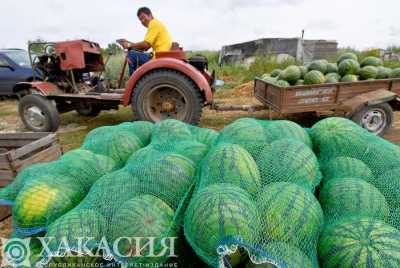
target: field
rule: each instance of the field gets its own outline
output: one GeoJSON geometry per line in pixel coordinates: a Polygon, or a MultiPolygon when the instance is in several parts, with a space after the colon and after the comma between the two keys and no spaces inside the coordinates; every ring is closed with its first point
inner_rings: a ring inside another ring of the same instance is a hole
{"type": "MultiPolygon", "coordinates": [[[[132,120],[133,116],[130,107],[126,107],[120,106],[119,111],[104,111],[98,116],[93,118],[81,116],[75,112],[71,112],[61,115],[61,126],[58,132],[64,152],[79,147],[85,136],[89,131],[100,126],[109,125],[113,125],[132,120]]],[[[267,119],[269,115],[268,111],[253,112],[251,113],[242,111],[228,112],[218,112],[210,110],[206,108],[203,113],[203,116],[200,122],[200,126],[217,130],[221,129],[226,125],[238,118],[245,117],[253,117],[263,119],[267,119]]],[[[215,98],[218,103],[227,104],[260,104],[252,95],[253,83],[249,82],[230,89],[222,89],[217,92],[215,98]]],[[[24,127],[18,116],[17,105],[17,100],[13,99],[0,101],[0,132],[20,132],[27,131],[24,127]]],[[[390,140],[400,145],[400,112],[396,112],[396,119],[393,129],[385,136],[390,140]]],[[[319,119],[311,115],[297,115],[286,118],[297,122],[305,127],[309,127],[319,119]]],[[[280,117],[276,114],[272,112],[272,118],[277,119],[280,117]]]]}

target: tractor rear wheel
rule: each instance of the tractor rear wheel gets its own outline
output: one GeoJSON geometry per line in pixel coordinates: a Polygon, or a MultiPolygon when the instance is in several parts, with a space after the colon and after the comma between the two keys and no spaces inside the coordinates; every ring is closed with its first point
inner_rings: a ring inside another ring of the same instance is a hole
{"type": "Polygon", "coordinates": [[[54,132],[58,129],[60,121],[58,111],[55,105],[49,100],[42,96],[38,95],[30,94],[32,95],[27,95],[21,98],[19,102],[19,113],[22,120],[25,126],[30,130],[37,132],[54,132]]]}
{"type": "Polygon", "coordinates": [[[173,70],[158,70],[145,75],[137,84],[132,95],[132,110],[137,119],[156,122],[166,119],[176,119],[191,124],[198,124],[201,117],[204,101],[199,89],[191,79],[184,75],[173,70]]]}

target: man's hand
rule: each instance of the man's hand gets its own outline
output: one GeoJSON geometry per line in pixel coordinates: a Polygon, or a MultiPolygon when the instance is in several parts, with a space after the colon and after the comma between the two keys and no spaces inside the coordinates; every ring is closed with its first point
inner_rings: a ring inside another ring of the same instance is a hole
{"type": "Polygon", "coordinates": [[[124,49],[129,49],[130,47],[130,42],[126,41],[123,41],[125,42],[121,42],[123,43],[121,44],[124,49]]]}

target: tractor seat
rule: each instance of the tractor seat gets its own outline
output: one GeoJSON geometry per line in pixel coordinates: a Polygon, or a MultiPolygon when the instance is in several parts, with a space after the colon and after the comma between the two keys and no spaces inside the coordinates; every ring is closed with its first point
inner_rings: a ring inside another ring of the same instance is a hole
{"type": "Polygon", "coordinates": [[[155,57],[156,59],[163,58],[174,58],[180,60],[186,60],[186,55],[182,47],[180,47],[179,43],[173,41],[170,51],[158,52],[155,53],[155,57]]]}

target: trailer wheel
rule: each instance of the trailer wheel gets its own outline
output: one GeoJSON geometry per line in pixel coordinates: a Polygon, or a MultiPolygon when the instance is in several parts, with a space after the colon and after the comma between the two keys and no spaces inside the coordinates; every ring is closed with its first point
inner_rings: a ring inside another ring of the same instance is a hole
{"type": "Polygon", "coordinates": [[[98,105],[96,105],[88,103],[79,103],[78,106],[77,110],[76,108],[77,113],[83,116],[91,116],[95,117],[95,116],[99,115],[102,110],[98,105]]]}
{"type": "Polygon", "coordinates": [[[32,95],[27,95],[20,99],[19,104],[19,113],[22,121],[27,129],[37,132],[54,132],[58,129],[59,125],[59,114],[56,107],[47,99],[39,95],[32,95]]]}
{"type": "Polygon", "coordinates": [[[387,102],[379,104],[367,106],[362,109],[351,117],[352,120],[370,132],[376,135],[383,136],[386,131],[391,128],[393,122],[394,116],[393,110],[387,102]]]}
{"type": "Polygon", "coordinates": [[[198,124],[202,114],[203,103],[203,99],[200,91],[193,81],[186,76],[173,70],[158,70],[144,76],[138,83],[135,88],[132,95],[132,109],[136,119],[157,122],[166,119],[176,119],[191,124],[198,124]]]}

